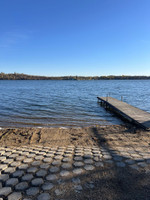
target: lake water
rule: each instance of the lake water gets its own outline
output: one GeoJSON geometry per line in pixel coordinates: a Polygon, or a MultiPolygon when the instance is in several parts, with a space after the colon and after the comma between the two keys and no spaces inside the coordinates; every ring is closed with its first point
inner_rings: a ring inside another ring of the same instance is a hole
{"type": "Polygon", "coordinates": [[[34,127],[69,127],[76,126],[74,127],[97,125],[122,124],[123,122],[111,113],[108,112],[97,103],[97,96],[105,96],[109,95],[120,100],[122,95],[124,101],[143,110],[150,112],[150,80],[106,80],[84,81],[71,81],[37,80],[0,80],[0,127],[26,127],[34,127]]]}

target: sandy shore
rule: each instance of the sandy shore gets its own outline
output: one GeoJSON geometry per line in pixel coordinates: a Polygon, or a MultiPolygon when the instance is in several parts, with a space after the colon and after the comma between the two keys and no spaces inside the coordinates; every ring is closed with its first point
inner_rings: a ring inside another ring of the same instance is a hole
{"type": "Polygon", "coordinates": [[[128,125],[115,125],[90,127],[78,128],[11,128],[5,128],[0,130],[0,144],[3,145],[20,146],[24,145],[39,144],[45,146],[49,145],[54,146],[60,146],[73,145],[78,146],[76,145],[87,146],[100,145],[101,143],[105,143],[110,144],[113,136],[118,135],[118,141],[122,141],[121,136],[125,135],[125,136],[129,135],[127,136],[131,139],[134,138],[136,133],[136,138],[142,138],[149,137],[149,132],[147,132],[141,129],[137,129],[137,128],[127,124],[128,125]]]}
{"type": "MultiPolygon", "coordinates": [[[[93,200],[97,199],[104,200],[128,200],[132,199],[141,200],[150,200],[150,133],[127,124],[122,126],[118,125],[108,126],[101,126],[81,128],[40,128],[19,128],[11,129],[7,128],[0,130],[0,138],[1,152],[3,152],[2,159],[9,161],[12,154],[8,157],[7,149],[11,152],[15,152],[19,157],[14,158],[13,165],[18,165],[13,173],[9,174],[10,179],[14,177],[14,173],[21,173],[19,168],[20,164],[16,159],[20,160],[21,152],[27,158],[21,161],[22,166],[27,161],[27,169],[23,169],[23,173],[27,174],[36,159],[45,159],[48,153],[53,152],[52,161],[46,165],[43,160],[40,160],[40,165],[35,167],[40,171],[32,172],[32,176],[36,178],[41,175],[38,174],[45,172],[47,175],[41,177],[43,181],[47,184],[47,179],[50,170],[54,168],[60,170],[52,174],[55,176],[59,176],[59,179],[50,181],[54,188],[48,191],[43,191],[42,186],[38,186],[39,193],[33,197],[29,195],[28,199],[37,199],[42,195],[50,195],[52,199],[63,199],[74,200],[78,199],[93,200]],[[58,154],[62,154],[60,164],[58,167],[53,167],[56,158],[58,154]],[[80,164],[82,167],[78,168],[84,172],[80,174],[73,174],[76,169],[76,164],[80,164]],[[71,155],[71,159],[64,165],[65,159],[69,152],[71,155]],[[66,172],[63,167],[68,167],[69,165],[73,167],[66,172]],[[95,149],[99,149],[100,158],[96,157],[98,150],[95,149]],[[49,167],[41,170],[40,170],[41,166],[49,167]],[[86,158],[88,152],[90,157],[91,158],[86,158]],[[29,155],[36,156],[31,159],[29,155]],[[66,173],[65,177],[62,176],[66,173]],[[6,159],[4,155],[7,155],[6,159]],[[101,159],[98,162],[97,159],[101,159]]],[[[28,195],[30,187],[34,185],[34,180],[26,182],[29,188],[18,194],[25,198],[28,195]]],[[[18,192],[17,186],[11,187],[13,191],[11,192],[18,192]]],[[[2,174],[8,173],[6,169],[2,170],[2,174]]],[[[7,181],[2,183],[4,188],[7,185],[7,181]]],[[[1,161],[2,167],[5,166],[5,161],[1,161]]],[[[19,177],[19,184],[22,179],[23,178],[19,177]]],[[[11,164],[10,164],[6,167],[11,168],[11,164]]]]}

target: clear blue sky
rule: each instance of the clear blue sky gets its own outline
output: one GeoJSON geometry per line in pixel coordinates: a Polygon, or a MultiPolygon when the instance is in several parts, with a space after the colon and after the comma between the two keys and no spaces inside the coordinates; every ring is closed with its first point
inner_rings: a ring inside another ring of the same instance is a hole
{"type": "Polygon", "coordinates": [[[14,72],[31,74],[52,76],[75,75],[99,75],[150,75],[150,0],[0,0],[0,72],[10,73],[14,72]]]}

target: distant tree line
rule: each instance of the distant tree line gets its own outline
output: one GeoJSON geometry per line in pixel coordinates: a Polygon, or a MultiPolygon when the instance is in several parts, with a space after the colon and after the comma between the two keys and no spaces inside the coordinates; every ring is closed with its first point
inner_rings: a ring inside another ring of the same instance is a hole
{"type": "Polygon", "coordinates": [[[0,80],[143,80],[141,79],[145,80],[150,79],[150,76],[129,76],[125,75],[117,76],[112,75],[108,76],[65,76],[55,77],[39,76],[29,75],[21,73],[11,73],[7,74],[2,72],[0,74],[0,80]]]}

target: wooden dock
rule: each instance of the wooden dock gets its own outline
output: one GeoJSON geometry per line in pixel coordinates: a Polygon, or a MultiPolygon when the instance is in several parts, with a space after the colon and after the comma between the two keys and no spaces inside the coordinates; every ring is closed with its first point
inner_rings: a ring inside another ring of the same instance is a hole
{"type": "Polygon", "coordinates": [[[110,97],[97,97],[100,104],[106,108],[110,109],[110,110],[120,116],[120,117],[125,119],[132,123],[136,124],[147,130],[150,130],[150,113],[144,111],[128,104],[122,101],[120,101],[114,98],[110,97]]]}

